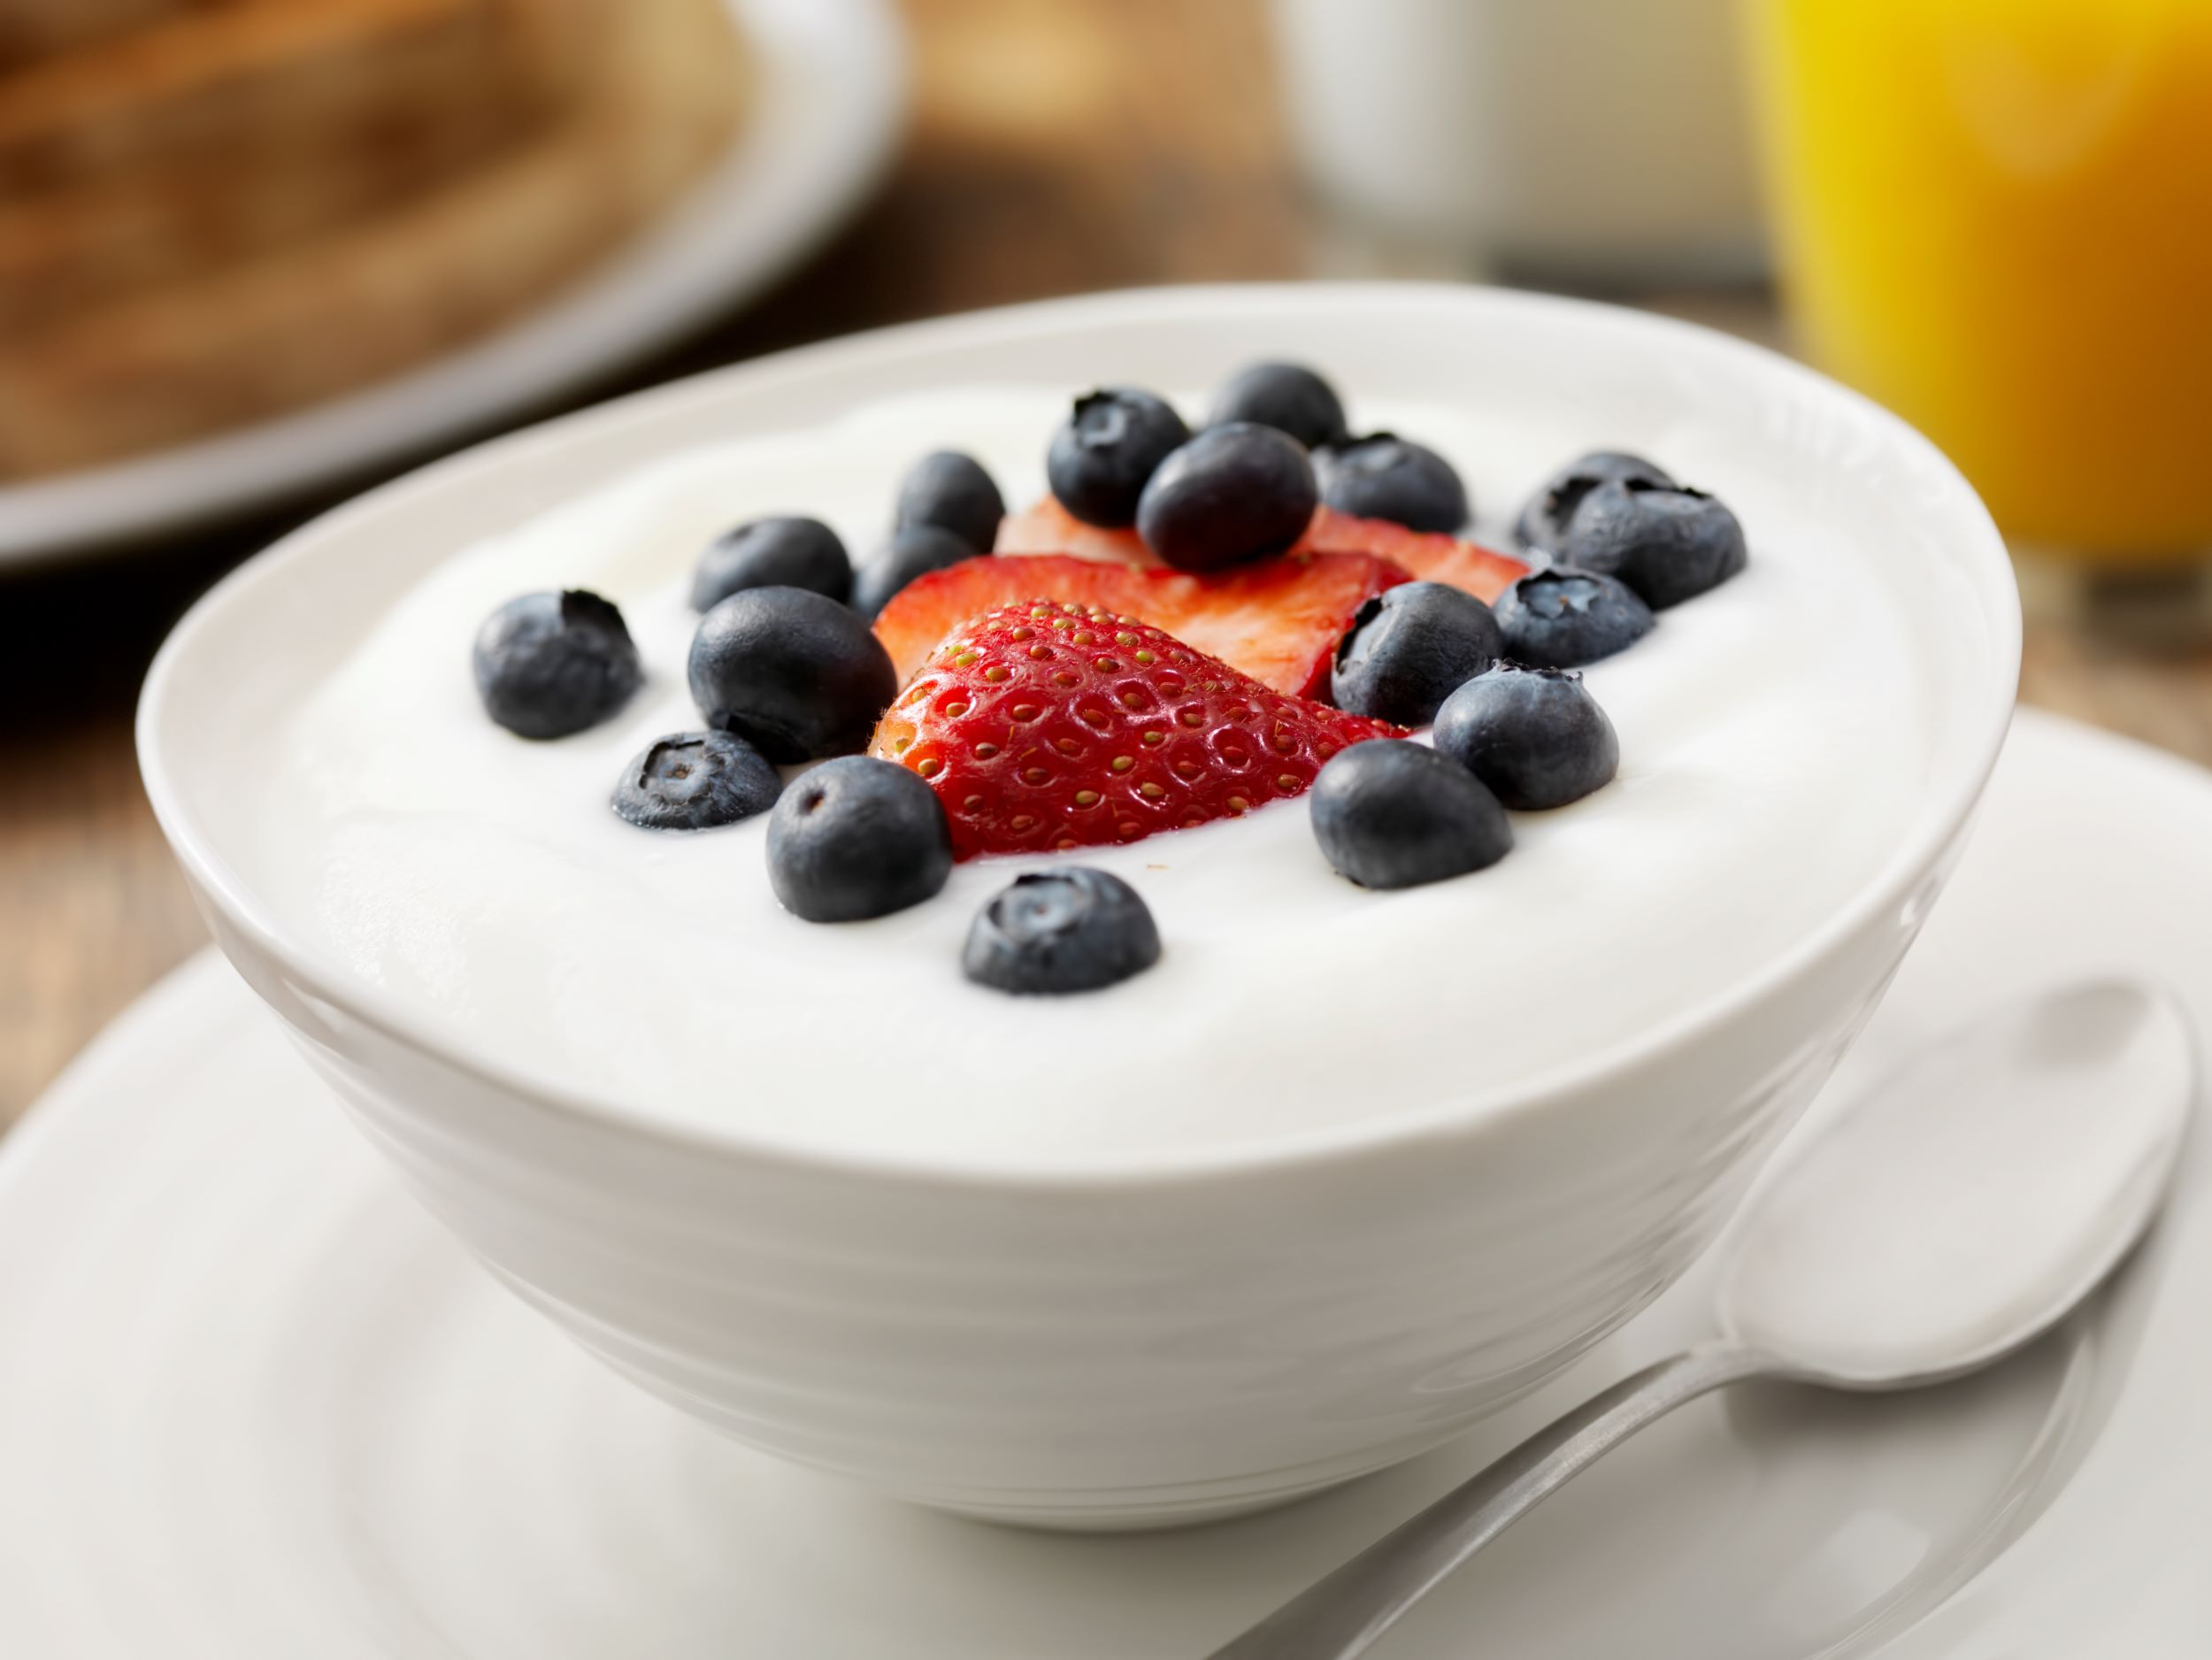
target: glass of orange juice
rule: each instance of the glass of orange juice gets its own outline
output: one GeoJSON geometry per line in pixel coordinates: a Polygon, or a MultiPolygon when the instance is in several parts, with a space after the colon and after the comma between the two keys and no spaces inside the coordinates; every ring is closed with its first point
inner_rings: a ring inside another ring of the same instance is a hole
{"type": "Polygon", "coordinates": [[[2212,0],[1744,0],[1780,252],[1794,319],[1815,359],[1917,425],[1952,456],[2011,536],[2116,565],[2201,559],[2212,547],[2212,0]]]}

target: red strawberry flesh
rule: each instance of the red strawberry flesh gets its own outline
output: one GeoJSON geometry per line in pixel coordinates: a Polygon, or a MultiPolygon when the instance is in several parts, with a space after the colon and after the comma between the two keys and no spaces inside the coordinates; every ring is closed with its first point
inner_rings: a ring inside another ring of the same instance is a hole
{"type": "Polygon", "coordinates": [[[1523,560],[1449,534],[1419,532],[1390,521],[1357,517],[1319,507],[1299,548],[1325,552],[1363,552],[1394,563],[1417,580],[1438,582],[1458,588],[1489,603],[1531,567],[1523,560]]]}
{"type": "Polygon", "coordinates": [[[1333,553],[1264,560],[1212,575],[1135,569],[1062,555],[971,560],[923,575],[897,595],[877,619],[874,630],[890,654],[902,684],[919,668],[937,644],[971,618],[1005,603],[1041,599],[1103,610],[1148,623],[1277,691],[1310,696],[1326,688],[1333,655],[1363,602],[1408,578],[1397,565],[1363,553],[1333,553]]]}
{"type": "MultiPolygon", "coordinates": [[[[1307,532],[1288,557],[1316,553],[1363,553],[1392,561],[1414,579],[1445,582],[1490,603],[1530,567],[1519,558],[1448,534],[1417,532],[1393,522],[1344,514],[1325,506],[1317,508],[1307,532]]],[[[1003,519],[995,548],[1000,554],[1059,554],[1136,568],[1159,568],[1163,565],[1133,530],[1105,530],[1080,523],[1049,496],[1025,512],[1003,519]]]]}
{"type": "Polygon", "coordinates": [[[941,642],[879,724],[870,753],[908,765],[938,791],[949,816],[956,855],[1051,851],[1133,842],[1164,830],[1195,826],[1303,794],[1329,757],[1364,739],[1397,735],[1398,728],[1276,691],[1145,622],[1086,605],[1036,597],[990,609],[941,642]]]}
{"type": "Polygon", "coordinates": [[[1093,526],[1076,519],[1049,494],[1025,512],[1006,515],[1002,520],[994,549],[999,555],[1039,555],[1063,554],[1089,560],[1138,568],[1165,568],[1164,563],[1148,549],[1134,528],[1110,529],[1093,526]]]}

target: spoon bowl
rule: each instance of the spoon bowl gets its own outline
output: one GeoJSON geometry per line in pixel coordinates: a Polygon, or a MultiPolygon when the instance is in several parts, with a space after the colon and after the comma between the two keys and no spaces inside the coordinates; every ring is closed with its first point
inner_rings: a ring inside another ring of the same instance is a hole
{"type": "Polygon", "coordinates": [[[1722,1333],[1805,1379],[1839,1388],[1881,1389],[1931,1384],[1980,1368],[2032,1341],[2077,1306],[2136,1242],[2162,1202],[2186,1130],[2196,1072],[2189,1026],[2171,995],[2138,982],[2106,981],[2070,986],[1994,1011],[1910,1057],[1795,1147],[1761,1182],[1722,1248],[1717,1299],[1722,1333]]]}
{"type": "Polygon", "coordinates": [[[2102,1283],[2147,1229],[2163,1200],[2185,1138],[2196,1089],[2195,1051],[2188,1022],[2170,994],[2130,980],[2072,984],[2001,1008],[1931,1043],[1815,1127],[1761,1182],[1720,1249],[1719,1339],[1644,1369],[1548,1426],[1223,1648],[1210,1660],[1352,1660],[1492,1539],[1615,1446],[1686,1402],[1738,1380],[1776,1377],[1850,1390],[1893,1389],[1942,1381],[1993,1364],[2051,1329],[2102,1283]]]}

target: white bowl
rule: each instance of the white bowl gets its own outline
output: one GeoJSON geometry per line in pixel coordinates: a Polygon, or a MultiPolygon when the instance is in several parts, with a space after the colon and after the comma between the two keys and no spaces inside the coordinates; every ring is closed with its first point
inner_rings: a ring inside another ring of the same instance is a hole
{"type": "Polygon", "coordinates": [[[1682,325],[1578,303],[1457,288],[1357,285],[1180,289],[1083,298],[919,325],[791,353],[629,399],[459,455],[326,516],[229,578],[180,625],[150,673],[138,725],[148,793],[221,946],[430,1210],[518,1293],[618,1370],[742,1441],[928,1503],[1031,1524],[1094,1528],[1198,1519],[1275,1502],[1415,1454],[1533,1386],[1654,1298],[1709,1242],[1765,1149],[1809,1099],[1873,1008],[1950,868],[2008,720],[2018,661],[2017,601],[2001,541],[1969,488],[1924,441],[1875,407],[1774,355],[1682,325]],[[1400,399],[1501,398],[1614,443],[1725,448],[1731,474],[1770,481],[1917,586],[1943,645],[1926,665],[1932,741],[1925,788],[1890,857],[1854,896],[1745,983],[1498,1103],[1385,1117],[1320,1141],[1071,1177],[811,1156],[658,1121],[515,1074],[334,961],[273,912],[250,865],[246,788],[277,720],[420,574],[469,542],[679,446],[830,418],[887,394],[982,380],[1065,387],[1111,378],[1182,385],[1289,349],[1358,369],[1356,390],[1400,399]]]}

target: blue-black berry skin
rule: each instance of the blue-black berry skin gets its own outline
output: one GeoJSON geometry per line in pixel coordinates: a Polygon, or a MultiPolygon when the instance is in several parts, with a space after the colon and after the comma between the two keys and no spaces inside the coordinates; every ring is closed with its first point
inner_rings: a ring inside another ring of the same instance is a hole
{"type": "Polygon", "coordinates": [[[973,982],[1015,995],[1059,995],[1099,989],[1130,978],[1157,963],[1162,947],[1156,924],[1142,899],[1125,881],[1107,872],[1085,866],[1022,875],[989,902],[975,918],[964,953],[963,972],[973,982]]]}
{"type": "Polygon", "coordinates": [[[618,783],[611,803],[616,813],[630,824],[650,830],[688,831],[717,827],[753,817],[772,808],[782,790],[780,773],[750,745],[730,732],[710,731],[664,736],[631,761],[618,783]]]}
{"type": "Polygon", "coordinates": [[[1137,529],[1148,547],[1171,567],[1205,573],[1286,551],[1305,533],[1317,500],[1314,471],[1306,451],[1295,440],[1271,427],[1244,422],[1208,428],[1168,456],[1146,485],[1137,511],[1137,529]]]}
{"type": "Polygon", "coordinates": [[[1335,389],[1316,372],[1300,364],[1265,362],[1248,366],[1222,385],[1209,412],[1206,426],[1212,427],[1244,421],[1267,426],[1287,434],[1310,450],[1340,441],[1347,433],[1345,410],[1335,389]]]}
{"type": "Polygon", "coordinates": [[[864,620],[851,610],[812,591],[788,588],[747,589],[716,604],[702,618],[689,653],[688,672],[691,693],[709,726],[738,734],[772,762],[789,763],[851,753],[865,748],[877,719],[896,694],[898,681],[889,657],[864,620]]]}
{"type": "Polygon", "coordinates": [[[1743,531],[1733,513],[1717,499],[1701,491],[1625,480],[1601,484],[1584,499],[1555,551],[1562,563],[1617,578],[1636,592],[1655,611],[1663,610],[1709,591],[1744,570],[1748,557],[1743,531]]]}
{"type": "Polygon", "coordinates": [[[1075,399],[1069,419],[1054,433],[1046,455],[1048,480],[1055,498],[1078,520],[1102,527],[1120,528],[1135,523],[1141,496],[1158,466],[1191,435],[1181,417],[1164,399],[1138,388],[1117,387],[1096,389],[1075,399]]]}
{"type": "Polygon", "coordinates": [[[1601,484],[1632,480],[1669,488],[1676,482],[1665,471],[1646,458],[1626,452],[1593,451],[1562,467],[1542,484],[1525,503],[1516,521],[1515,534],[1524,547],[1555,551],[1584,499],[1601,484]]]}
{"type": "Polygon", "coordinates": [[[732,594],[758,587],[791,587],[809,589],[841,603],[849,597],[853,572],[847,550],[834,531],[817,519],[794,516],[773,516],[747,521],[721,534],[707,548],[695,569],[691,597],[692,608],[702,612],[732,594]]]}
{"type": "Polygon", "coordinates": [[[914,772],[895,764],[864,756],[846,756],[810,770],[793,780],[770,814],[766,851],[772,888],[783,907],[808,921],[855,921],[890,914],[930,899],[943,888],[954,863],[949,826],[935,792],[914,772]]]}
{"type": "Polygon", "coordinates": [[[1394,587],[1363,603],[1339,648],[1332,670],[1332,697],[1339,708],[1410,727],[1429,725],[1444,699],[1463,682],[1488,667],[1500,653],[1501,630],[1487,604],[1462,590],[1434,582],[1410,582],[1394,587]]]}
{"type": "Polygon", "coordinates": [[[935,526],[914,525],[895,530],[885,547],[855,573],[851,598],[852,609],[864,618],[872,619],[906,586],[923,574],[979,556],[977,549],[956,534],[935,526]]]}
{"type": "Polygon", "coordinates": [[[1509,809],[1534,811],[1561,807],[1591,794],[1614,779],[1620,752],[1611,723],[1576,672],[1502,663],[1470,680],[1447,699],[1436,719],[1433,739],[1437,750],[1478,777],[1509,809]]]}
{"type": "Polygon", "coordinates": [[[1656,619],[1639,595],[1614,578],[1560,565],[1539,569],[1517,580],[1500,596],[1494,607],[1505,658],[1535,667],[1573,668],[1605,658],[1628,648],[1651,631],[1656,619]]]}
{"type": "Polygon", "coordinates": [[[1338,512],[1394,522],[1418,531],[1455,533],[1468,522],[1471,510],[1464,486],[1455,469],[1434,451],[1385,431],[1317,449],[1313,458],[1321,501],[1338,512]]]}
{"type": "Polygon", "coordinates": [[[924,457],[907,473],[898,493],[895,525],[899,530],[919,525],[933,526],[956,535],[977,553],[991,552],[1005,510],[1002,496],[989,474],[973,457],[957,451],[938,451],[924,457]]]}
{"type": "Polygon", "coordinates": [[[1313,832],[1325,856],[1337,872],[1362,887],[1386,890],[1424,885],[1486,868],[1509,852],[1514,839],[1506,812],[1490,790],[1463,767],[1424,746],[1403,741],[1384,740],[1356,743],[1333,757],[1321,769],[1309,795],[1313,832]]]}
{"type": "Polygon", "coordinates": [[[472,645],[472,664],[476,687],[486,711],[495,723],[525,738],[550,741],[595,726],[623,706],[644,680],[641,659],[617,606],[585,589],[526,594],[501,606],[482,624],[472,645]]]}

